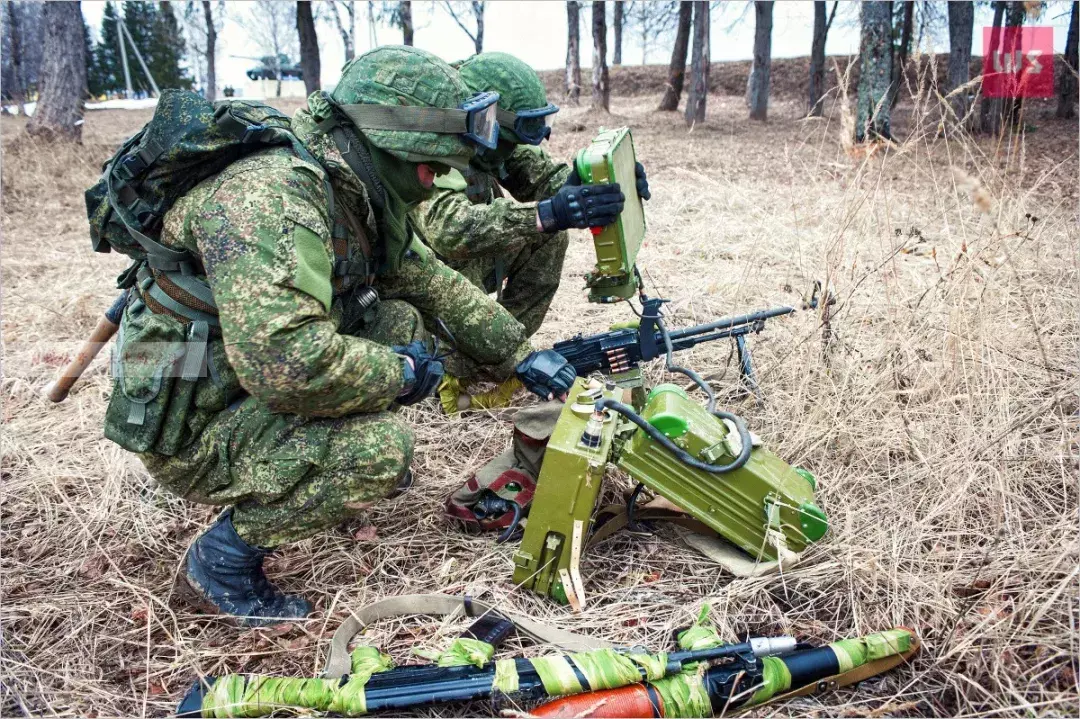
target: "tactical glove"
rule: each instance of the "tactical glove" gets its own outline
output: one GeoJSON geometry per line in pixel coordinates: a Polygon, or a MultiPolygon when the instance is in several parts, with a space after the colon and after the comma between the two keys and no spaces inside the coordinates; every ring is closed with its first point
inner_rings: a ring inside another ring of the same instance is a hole
{"type": "Polygon", "coordinates": [[[411,405],[431,395],[439,384],[444,374],[444,367],[441,361],[431,354],[423,342],[416,340],[405,346],[393,346],[392,350],[402,357],[402,365],[404,377],[404,385],[397,398],[397,402],[402,405],[411,405]]]}
{"type": "Polygon", "coordinates": [[[540,201],[537,205],[537,214],[544,232],[551,233],[571,228],[602,227],[613,223],[623,209],[625,198],[618,183],[590,185],[583,186],[575,183],[576,175],[572,175],[553,197],[540,201]]]}
{"type": "Polygon", "coordinates": [[[638,196],[643,200],[649,200],[651,195],[644,166],[640,162],[636,162],[635,167],[636,188],[638,196]]]}
{"type": "Polygon", "coordinates": [[[576,378],[576,370],[563,356],[553,350],[543,350],[530,353],[516,368],[516,373],[526,388],[545,400],[560,397],[567,393],[576,378]]]}

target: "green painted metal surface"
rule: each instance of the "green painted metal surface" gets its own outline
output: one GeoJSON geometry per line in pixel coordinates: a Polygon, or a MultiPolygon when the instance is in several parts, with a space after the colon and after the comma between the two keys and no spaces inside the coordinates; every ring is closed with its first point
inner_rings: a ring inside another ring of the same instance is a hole
{"type": "Polygon", "coordinates": [[[597,261],[594,271],[585,278],[590,291],[589,299],[594,302],[613,297],[628,299],[638,290],[634,267],[638,252],[644,239],[646,226],[642,202],[636,191],[634,144],[628,127],[609,130],[602,130],[589,146],[579,151],[575,159],[575,169],[584,184],[619,183],[626,198],[624,208],[616,222],[596,232],[593,237],[597,261]]]}
{"type": "MultiPolygon", "coordinates": [[[[777,560],[777,549],[765,536],[770,526],[782,532],[789,550],[799,552],[824,535],[828,527],[824,513],[814,503],[813,484],[777,456],[762,447],[756,447],[744,467],[725,474],[712,474],[686,466],[646,434],[638,430],[625,444],[617,465],[632,477],[685,510],[753,557],[768,560],[777,560]]],[[[729,463],[735,457],[727,443],[728,429],[724,423],[707,412],[705,408],[678,392],[653,390],[641,415],[659,428],[672,425],[676,416],[686,423],[686,431],[669,437],[678,445],[693,456],[715,464],[729,463]]]]}
{"type": "MultiPolygon", "coordinates": [[[[539,594],[551,596],[562,602],[585,601],[577,564],[590,534],[594,509],[608,463],[617,422],[613,417],[603,424],[598,445],[591,448],[581,441],[592,412],[575,412],[574,404],[591,404],[592,400],[583,395],[591,380],[578,378],[568,394],[568,399],[546,448],[541,472],[520,548],[514,554],[514,582],[539,594]]],[[[622,402],[628,401],[629,390],[617,387],[603,394],[622,402]]],[[[601,391],[596,382],[593,391],[601,391]]]]}

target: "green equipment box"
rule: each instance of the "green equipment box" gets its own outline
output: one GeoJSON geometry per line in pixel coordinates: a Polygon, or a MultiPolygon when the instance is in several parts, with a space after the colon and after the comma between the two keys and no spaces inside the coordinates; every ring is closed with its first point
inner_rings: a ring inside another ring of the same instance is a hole
{"type": "Polygon", "coordinates": [[[579,151],[575,159],[576,171],[584,184],[618,183],[626,199],[624,208],[616,222],[606,227],[593,229],[595,250],[597,261],[594,272],[586,276],[586,284],[590,291],[589,300],[593,302],[615,301],[631,297],[638,289],[635,265],[638,252],[644,239],[646,227],[642,202],[636,191],[635,156],[632,138],[628,127],[602,131],[589,146],[579,151]]]}

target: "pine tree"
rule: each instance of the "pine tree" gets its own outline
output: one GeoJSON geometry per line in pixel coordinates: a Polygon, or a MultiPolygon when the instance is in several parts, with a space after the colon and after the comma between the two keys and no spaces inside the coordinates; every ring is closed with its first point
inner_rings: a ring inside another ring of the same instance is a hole
{"type": "Polygon", "coordinates": [[[112,93],[121,92],[125,89],[123,73],[120,56],[118,34],[119,28],[116,22],[117,15],[114,3],[107,2],[104,9],[101,30],[101,38],[95,47],[93,65],[95,77],[94,82],[97,89],[102,93],[112,93]]]}
{"type": "Polygon", "coordinates": [[[191,89],[192,79],[188,77],[186,69],[182,67],[181,63],[186,53],[186,45],[177,19],[169,2],[161,2],[153,29],[152,59],[147,59],[151,71],[160,89],[170,88],[191,89]]]}

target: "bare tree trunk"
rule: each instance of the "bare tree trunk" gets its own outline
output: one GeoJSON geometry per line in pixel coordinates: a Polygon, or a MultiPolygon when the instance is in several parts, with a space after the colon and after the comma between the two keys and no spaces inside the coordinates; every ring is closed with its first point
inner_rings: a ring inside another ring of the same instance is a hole
{"type": "Polygon", "coordinates": [[[609,74],[606,55],[606,12],[605,3],[601,0],[597,0],[592,3],[593,65],[592,72],[592,94],[591,109],[609,112],[610,89],[609,84],[609,74]]]}
{"type": "Polygon", "coordinates": [[[411,0],[401,0],[399,7],[400,22],[403,34],[403,44],[411,47],[414,43],[414,31],[412,13],[411,0]]]}
{"type": "Polygon", "coordinates": [[[25,92],[22,65],[22,54],[20,33],[18,28],[17,11],[15,4],[12,0],[8,0],[7,7],[9,39],[13,76],[13,86],[10,93],[14,103],[16,115],[24,113],[25,92]]]}
{"type": "Polygon", "coordinates": [[[680,2],[677,32],[671,58],[665,92],[658,109],[662,111],[673,111],[677,110],[685,78],[685,72],[693,8],[693,3],[685,0],[680,2]]]}
{"type": "Polygon", "coordinates": [[[206,73],[206,98],[211,101],[216,100],[216,74],[215,63],[217,34],[213,18],[210,0],[203,0],[202,6],[207,27],[207,41],[205,55],[207,68],[206,73]]]}
{"type": "Polygon", "coordinates": [[[686,124],[692,126],[698,122],[703,122],[705,118],[708,87],[709,61],[709,33],[710,7],[708,2],[695,2],[694,6],[693,29],[693,43],[690,88],[685,110],[686,124]]]}
{"type": "Polygon", "coordinates": [[[896,58],[893,63],[893,80],[891,86],[891,95],[890,104],[894,108],[899,100],[901,88],[904,84],[904,74],[907,60],[910,54],[914,20],[914,8],[915,4],[913,0],[904,0],[903,5],[904,14],[902,20],[901,39],[896,58]]]}
{"type": "Polygon", "coordinates": [[[477,28],[474,44],[476,54],[480,54],[483,50],[484,34],[484,24],[485,2],[481,0],[473,0],[472,6],[477,28]]]}
{"type": "Polygon", "coordinates": [[[43,11],[44,35],[44,50],[38,101],[35,112],[27,125],[27,133],[49,140],[62,139],[81,143],[83,112],[83,100],[86,93],[86,69],[81,4],[77,2],[51,2],[45,4],[43,11]]]}
{"type": "Polygon", "coordinates": [[[878,138],[891,139],[890,119],[890,90],[892,77],[891,2],[869,2],[861,4],[860,76],[858,90],[855,136],[856,143],[878,138]]]}
{"type": "MultiPolygon", "coordinates": [[[[980,119],[979,128],[982,132],[995,134],[1000,130],[1002,106],[1002,99],[984,97],[980,110],[980,119]]],[[[985,52],[992,55],[1000,50],[1001,38],[1001,29],[1006,3],[1002,1],[993,2],[994,12],[990,46],[985,52]]]]}
{"type": "MultiPolygon", "coordinates": [[[[952,92],[970,81],[970,69],[974,15],[974,5],[966,0],[958,1],[948,2],[948,20],[950,44],[950,52],[948,66],[948,92],[952,92]]],[[[970,109],[970,93],[964,90],[951,97],[950,104],[956,122],[963,122],[970,109]]],[[[970,119],[965,123],[970,125],[970,119]]]]}
{"type": "Polygon", "coordinates": [[[320,82],[321,66],[317,34],[310,0],[301,0],[297,2],[296,17],[296,22],[299,38],[301,67],[307,95],[318,91],[321,86],[320,82]]]}
{"type": "Polygon", "coordinates": [[[345,58],[346,63],[355,58],[355,48],[354,41],[356,25],[355,22],[355,5],[354,0],[331,0],[330,7],[334,21],[343,42],[345,58]],[[345,9],[348,19],[348,27],[343,23],[338,6],[339,2],[345,9]]]}
{"type": "Polygon", "coordinates": [[[580,6],[577,0],[567,0],[568,36],[566,66],[566,98],[572,105],[578,105],[580,101],[581,79],[580,54],[580,6]]]}
{"type": "Polygon", "coordinates": [[[1059,84],[1059,99],[1056,114],[1059,118],[1072,118],[1075,114],[1074,105],[1077,101],[1078,88],[1077,73],[1080,63],[1078,57],[1078,7],[1080,3],[1074,1],[1072,5],[1071,14],[1064,56],[1065,62],[1067,67],[1059,84]]]}
{"type": "Polygon", "coordinates": [[[614,34],[613,66],[618,66],[622,64],[622,39],[624,20],[624,0],[617,0],[614,4],[613,16],[614,34]]]}
{"type": "Polygon", "coordinates": [[[767,116],[771,69],[771,34],[773,22],[773,2],[758,0],[754,2],[755,16],[755,37],[752,67],[748,81],[748,101],[751,120],[767,121],[767,116]]]}
{"type": "Polygon", "coordinates": [[[809,116],[820,117],[823,113],[823,107],[825,64],[825,51],[827,36],[838,7],[839,2],[834,2],[832,10],[826,19],[826,1],[818,0],[815,4],[815,16],[810,65],[809,90],[809,116]]]}

